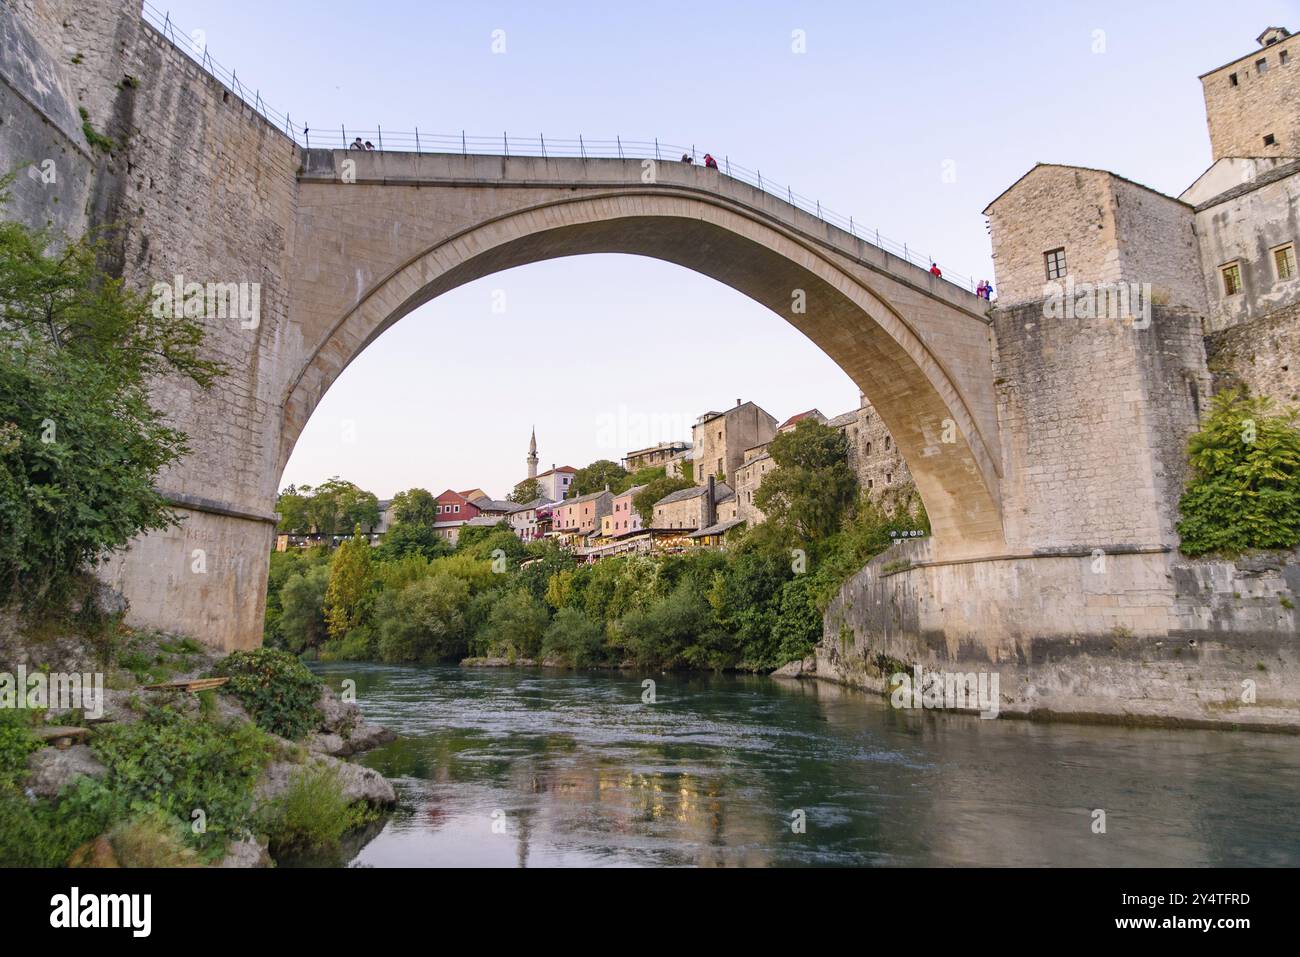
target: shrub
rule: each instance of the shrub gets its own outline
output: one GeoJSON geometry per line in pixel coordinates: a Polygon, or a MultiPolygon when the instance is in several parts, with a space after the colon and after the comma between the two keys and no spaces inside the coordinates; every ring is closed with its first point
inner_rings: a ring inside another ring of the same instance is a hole
{"type": "Polygon", "coordinates": [[[321,717],[314,707],[321,694],[320,682],[296,657],[276,649],[261,648],[250,651],[236,651],[218,663],[213,672],[216,676],[229,676],[230,680],[223,688],[237,697],[261,729],[290,739],[296,739],[316,727],[321,717]]]}
{"type": "Polygon", "coordinates": [[[371,544],[362,534],[358,525],[353,536],[336,549],[330,563],[328,583],[325,596],[324,610],[329,636],[335,639],[341,638],[368,617],[374,586],[374,578],[371,566],[371,544]]]}
{"type": "Polygon", "coordinates": [[[1252,548],[1290,548],[1300,543],[1300,430],[1296,426],[1296,410],[1277,411],[1269,398],[1250,398],[1233,389],[1216,396],[1204,428],[1189,439],[1189,457],[1194,475],[1179,502],[1181,517],[1177,527],[1181,538],[1181,549],[1187,556],[1215,552],[1230,556],[1252,548]]]}
{"type": "Polygon", "coordinates": [[[228,839],[243,837],[249,825],[253,785],[271,755],[268,739],[249,723],[216,724],[189,718],[166,707],[150,709],[139,722],[107,725],[92,738],[92,749],[109,770],[102,784],[112,798],[115,817],[152,808],[183,824],[186,841],[211,859],[223,853],[228,839]],[[198,834],[190,826],[195,810],[203,812],[206,827],[198,834]]]}
{"type": "Polygon", "coordinates": [[[536,658],[541,650],[543,637],[550,622],[546,606],[524,590],[513,590],[497,601],[481,630],[483,636],[479,644],[491,655],[511,657],[536,658]]]}
{"type": "Polygon", "coordinates": [[[582,668],[601,662],[604,656],[604,627],[573,608],[566,608],[559,611],[545,632],[542,643],[542,654],[547,659],[555,659],[576,668],[582,668]]]}
{"type": "Polygon", "coordinates": [[[287,650],[299,653],[322,643],[326,639],[327,631],[324,607],[329,578],[329,568],[325,566],[315,566],[287,578],[280,592],[281,609],[277,624],[279,640],[287,650]]]}
{"type": "Polygon", "coordinates": [[[268,835],[271,854],[278,855],[282,853],[335,849],[346,832],[366,823],[372,812],[363,804],[351,805],[345,797],[336,771],[326,766],[312,765],[298,771],[286,792],[258,815],[258,827],[268,835]]]}
{"type": "Polygon", "coordinates": [[[28,756],[40,747],[40,743],[32,734],[27,711],[10,708],[0,708],[0,789],[17,785],[25,778],[27,773],[26,764],[28,756]]]}
{"type": "Polygon", "coordinates": [[[463,655],[467,648],[465,614],[470,598],[470,586],[461,578],[447,572],[439,572],[415,581],[396,592],[386,591],[380,597],[375,615],[378,632],[377,649],[382,660],[395,663],[442,659],[463,655]]]}

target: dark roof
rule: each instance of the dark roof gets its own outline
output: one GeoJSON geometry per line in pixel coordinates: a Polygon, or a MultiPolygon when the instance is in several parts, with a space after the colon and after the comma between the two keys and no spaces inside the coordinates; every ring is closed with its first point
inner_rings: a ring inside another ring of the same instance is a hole
{"type": "Polygon", "coordinates": [[[1195,212],[1199,212],[1248,193],[1252,191],[1300,172],[1300,158],[1291,162],[1277,166],[1258,176],[1254,180],[1238,185],[1203,202],[1194,207],[1195,212]]]}
{"type": "MultiPolygon", "coordinates": [[[[657,506],[691,499],[707,493],[708,489],[707,485],[698,485],[671,493],[654,503],[657,506]]],[[[717,501],[721,501],[726,497],[734,494],[733,490],[725,483],[715,483],[715,492],[718,496],[717,501]]]]}
{"type": "Polygon", "coordinates": [[[854,410],[834,417],[827,421],[827,425],[838,428],[851,424],[857,421],[858,415],[858,410],[854,410]]]}
{"type": "Polygon", "coordinates": [[[713,535],[718,535],[723,533],[738,525],[743,524],[746,520],[741,518],[737,518],[717,523],[708,527],[691,533],[686,537],[697,538],[713,535]]]}
{"type": "Polygon", "coordinates": [[[988,215],[989,209],[1015,188],[1023,181],[1039,169],[1045,167],[1052,167],[1085,171],[1104,174],[1115,179],[1122,181],[1184,206],[1190,205],[1176,198],[1108,170],[1096,168],[1067,164],[1036,162],[1029,170],[1010,185],[984,208],[982,215],[988,215]]]}
{"type": "Polygon", "coordinates": [[[485,496],[477,499],[473,500],[472,504],[481,510],[486,510],[502,512],[508,512],[518,509],[516,503],[505,500],[495,500],[485,496]]]}

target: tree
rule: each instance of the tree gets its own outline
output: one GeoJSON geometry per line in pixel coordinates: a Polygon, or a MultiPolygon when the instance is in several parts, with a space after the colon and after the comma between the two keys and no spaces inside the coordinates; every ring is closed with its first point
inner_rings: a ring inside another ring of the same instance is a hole
{"type": "Polygon", "coordinates": [[[206,389],[224,370],[219,363],[202,358],[203,325],[183,316],[156,315],[150,300],[104,273],[96,262],[102,247],[90,239],[69,240],[6,221],[0,224],[0,529],[0,594],[30,601],[56,598],[73,577],[143,532],[177,525],[178,518],[155,487],[158,474],[187,453],[185,434],[164,424],[162,414],[150,403],[149,384],[172,374],[206,389]]]}
{"type": "Polygon", "coordinates": [[[316,565],[289,576],[280,591],[280,612],[277,629],[280,643],[289,651],[296,653],[318,646],[327,638],[327,628],[324,611],[325,596],[329,580],[329,568],[325,565],[316,565]]]}
{"type": "Polygon", "coordinates": [[[543,637],[549,624],[549,618],[546,606],[525,589],[515,589],[508,592],[495,603],[482,630],[485,639],[480,643],[493,655],[513,658],[536,658],[541,650],[543,637]]]}
{"type": "Polygon", "coordinates": [[[429,526],[417,523],[399,522],[390,526],[384,534],[381,544],[377,548],[377,557],[384,561],[396,560],[413,554],[420,555],[427,559],[432,559],[451,554],[453,547],[446,539],[440,536],[429,526]]]}
{"type": "Polygon", "coordinates": [[[628,479],[627,471],[613,461],[600,459],[576,471],[571,487],[571,495],[576,497],[601,491],[607,488],[619,490],[628,486],[619,486],[628,479]]]}
{"type": "Polygon", "coordinates": [[[1236,389],[1216,395],[1204,428],[1189,439],[1189,458],[1194,474],[1180,500],[1180,549],[1188,556],[1212,552],[1231,556],[1252,548],[1290,548],[1300,543],[1300,435],[1295,408],[1278,410],[1269,398],[1249,398],[1236,389]]]}
{"type": "Polygon", "coordinates": [[[662,477],[653,480],[640,492],[633,496],[632,504],[639,514],[644,527],[651,527],[653,520],[653,509],[656,502],[675,491],[693,487],[693,483],[683,478],[669,477],[662,477]]]}
{"type": "Polygon", "coordinates": [[[307,534],[310,530],[310,521],[307,510],[311,486],[304,486],[300,489],[291,484],[281,492],[277,499],[276,510],[280,517],[277,528],[281,533],[296,534],[307,534]]]}
{"type": "Polygon", "coordinates": [[[802,540],[815,541],[828,537],[838,530],[845,516],[857,497],[857,479],[848,461],[848,446],[842,431],[810,419],[802,419],[792,431],[778,434],[769,444],[769,451],[777,467],[765,476],[755,497],[755,504],[766,514],[768,522],[785,528],[802,540]]]}
{"type": "Polygon", "coordinates": [[[507,497],[508,500],[517,504],[524,504],[543,497],[543,491],[540,483],[534,478],[527,478],[518,483],[507,497]]]}
{"type": "Polygon", "coordinates": [[[352,538],[342,543],[334,553],[330,564],[329,581],[325,599],[325,615],[330,637],[336,639],[344,636],[368,616],[369,605],[374,586],[374,577],[371,565],[371,546],[357,525],[352,538]]]}
{"type": "Polygon", "coordinates": [[[379,631],[378,650],[383,661],[390,662],[407,662],[439,660],[463,655],[467,647],[465,628],[465,614],[470,601],[470,589],[466,581],[452,574],[438,572],[417,580],[397,591],[383,593],[380,598],[376,618],[379,631]]]}
{"type": "Polygon", "coordinates": [[[311,524],[318,533],[327,536],[350,533],[358,526],[372,530],[379,522],[378,499],[373,493],[363,490],[351,482],[334,477],[314,489],[307,506],[307,514],[311,524]]]}
{"type": "Polygon", "coordinates": [[[399,493],[392,499],[389,509],[390,526],[400,524],[423,525],[431,528],[437,520],[437,501],[430,492],[422,488],[413,488],[399,493]]]}

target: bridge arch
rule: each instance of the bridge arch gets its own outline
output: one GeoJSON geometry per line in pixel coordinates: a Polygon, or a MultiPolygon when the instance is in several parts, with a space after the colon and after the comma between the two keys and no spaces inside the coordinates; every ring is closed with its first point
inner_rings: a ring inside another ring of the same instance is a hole
{"type": "Polygon", "coordinates": [[[515,266],[588,253],[624,253],[673,262],[733,287],[793,324],[838,364],[870,399],[910,467],[932,523],[937,551],[948,557],[989,554],[1002,545],[997,435],[987,435],[992,384],[971,375],[972,368],[991,376],[986,331],[977,315],[937,305],[955,340],[968,348],[954,353],[944,335],[936,336],[935,302],[908,280],[865,268],[830,242],[782,222],[750,204],[687,184],[584,184],[460,182],[454,194],[446,182],[377,177],[347,183],[308,174],[301,184],[299,228],[291,277],[291,314],[302,337],[283,395],[277,481],[313,409],[348,364],[393,323],[450,289],[515,266]],[[805,311],[794,311],[794,290],[804,290],[805,311]],[[379,230],[356,226],[374,219],[379,230]],[[918,301],[930,308],[921,316],[918,301]]]}

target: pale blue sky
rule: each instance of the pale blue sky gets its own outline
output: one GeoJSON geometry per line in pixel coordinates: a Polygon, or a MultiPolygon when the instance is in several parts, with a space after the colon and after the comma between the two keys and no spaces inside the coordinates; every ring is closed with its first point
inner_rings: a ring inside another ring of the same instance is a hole
{"type": "MultiPolygon", "coordinates": [[[[156,0],[184,30],[203,29],[210,54],[277,108],[312,126],[494,135],[650,139],[691,145],[732,159],[930,255],[950,271],[992,276],[983,207],[1039,160],[1107,168],[1167,193],[1178,194],[1210,163],[1198,75],[1250,51],[1260,30],[1272,24],[1300,30],[1300,4],[1278,0],[1144,2],[760,3],[484,3],[156,0]],[[492,31],[505,30],[506,54],[492,53],[492,31]],[[807,53],[792,53],[791,33],[805,31],[807,53]]],[[[653,424],[680,422],[683,440],[694,414],[751,398],[779,419],[813,406],[833,415],[856,406],[857,387],[785,321],[733,291],[680,267],[631,257],[593,256],[538,264],[486,278],[441,297],[397,324],[357,359],[327,394],[303,434],[281,484],[345,476],[385,497],[409,486],[479,488],[503,497],[522,475],[529,429],[536,424],[543,467],[618,457],[653,424]],[[452,328],[481,337],[482,347],[468,359],[445,361],[437,348],[452,328]],[[543,358],[552,339],[571,336],[584,344],[578,365],[552,369],[543,358]],[[505,314],[492,312],[494,289],[506,294],[505,314]]]]}

